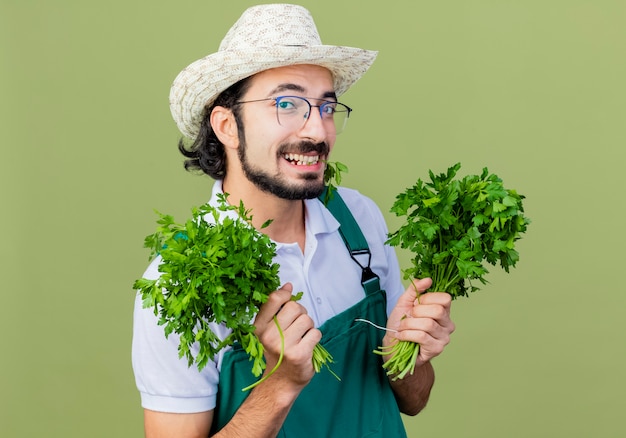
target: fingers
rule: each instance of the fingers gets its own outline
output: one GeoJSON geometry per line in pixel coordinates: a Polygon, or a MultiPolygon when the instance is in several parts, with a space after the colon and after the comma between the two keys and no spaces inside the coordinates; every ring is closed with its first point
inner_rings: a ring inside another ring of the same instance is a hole
{"type": "Polygon", "coordinates": [[[407,306],[413,305],[413,302],[417,300],[417,297],[424,293],[432,284],[432,280],[429,278],[422,279],[416,279],[412,280],[411,284],[399,298],[398,305],[402,307],[407,306]]]}
{"type": "Polygon", "coordinates": [[[406,293],[422,291],[421,295],[408,306],[404,307],[404,317],[398,322],[397,327],[398,332],[394,334],[395,338],[420,344],[420,350],[418,362],[425,362],[441,354],[446,346],[450,341],[450,337],[456,327],[450,317],[451,301],[451,295],[441,292],[422,293],[432,285],[430,281],[418,280],[412,286],[408,288],[406,293]]]}
{"type": "Polygon", "coordinates": [[[286,345],[299,342],[307,335],[310,330],[314,329],[314,322],[308,315],[305,308],[298,303],[289,300],[280,310],[276,316],[277,322],[283,331],[286,345]]]}
{"type": "Polygon", "coordinates": [[[255,320],[256,334],[263,345],[265,358],[267,366],[265,371],[272,373],[270,378],[276,381],[282,380],[300,387],[308,383],[315,373],[313,362],[313,350],[321,339],[321,332],[314,327],[314,321],[309,317],[305,308],[297,302],[291,300],[293,288],[291,284],[287,284],[280,289],[270,294],[268,300],[260,309],[255,320]],[[273,369],[280,359],[281,363],[277,370],[273,369]]]}
{"type": "Polygon", "coordinates": [[[413,339],[419,336],[428,336],[437,339],[445,339],[449,342],[449,336],[455,331],[455,325],[444,311],[441,308],[433,307],[430,309],[422,309],[419,316],[406,318],[402,320],[397,334],[395,337],[402,340],[409,340],[420,343],[420,341],[413,339]]]}
{"type": "Polygon", "coordinates": [[[300,304],[291,300],[293,288],[291,284],[287,283],[280,289],[270,294],[268,300],[260,309],[255,320],[256,332],[264,345],[274,345],[284,342],[286,347],[302,343],[305,350],[309,345],[311,350],[321,340],[321,333],[314,328],[314,321],[309,317],[305,308],[300,304]],[[282,340],[279,331],[278,326],[282,332],[282,340]]]}
{"type": "Polygon", "coordinates": [[[442,330],[448,334],[452,333],[455,328],[450,316],[451,304],[451,298],[449,294],[445,293],[427,293],[420,296],[420,300],[414,304],[408,317],[401,320],[399,326],[399,330],[424,330],[435,334],[442,330]]]}
{"type": "Polygon", "coordinates": [[[427,293],[420,294],[419,304],[439,304],[450,308],[451,303],[452,299],[449,293],[442,292],[431,292],[427,293]]]}
{"type": "Polygon", "coordinates": [[[262,305],[258,312],[254,323],[257,328],[263,327],[271,323],[273,324],[273,318],[281,309],[285,304],[291,300],[293,288],[292,283],[287,283],[276,291],[270,294],[266,303],[262,305]]]}
{"type": "Polygon", "coordinates": [[[419,302],[415,302],[412,308],[409,316],[415,318],[426,317],[435,319],[443,323],[449,320],[451,307],[451,296],[446,293],[425,293],[420,296],[419,302]]]}

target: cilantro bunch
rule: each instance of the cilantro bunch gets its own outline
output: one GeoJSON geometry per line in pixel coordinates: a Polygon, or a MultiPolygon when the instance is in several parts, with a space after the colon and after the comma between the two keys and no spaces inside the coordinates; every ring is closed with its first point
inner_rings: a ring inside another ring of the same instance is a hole
{"type": "MultiPolygon", "coordinates": [[[[145,239],[144,246],[151,250],[150,258],[160,255],[162,260],[159,266],[160,277],[155,280],[141,278],[132,286],[141,293],[144,308],[153,308],[159,324],[164,326],[165,336],[175,333],[181,337],[178,348],[179,356],[187,358],[189,367],[195,362],[200,371],[220,350],[238,341],[253,361],[252,372],[257,377],[265,370],[264,349],[256,334],[253,320],[261,305],[267,301],[269,294],[280,288],[279,265],[273,261],[276,254],[276,245],[267,236],[252,227],[250,211],[245,209],[243,203],[233,207],[227,203],[225,194],[220,194],[218,208],[207,205],[192,208],[192,217],[183,224],[176,223],[171,215],[159,214],[157,231],[145,239]],[[222,340],[212,331],[210,323],[222,324],[233,331],[222,340]],[[235,210],[237,217],[232,218],[222,213],[235,210]],[[197,343],[198,349],[194,356],[193,346],[197,343]]],[[[314,349],[313,364],[316,371],[332,362],[332,357],[320,344],[314,349]]],[[[274,370],[281,364],[282,354],[274,370]]]]}
{"type": "MultiPolygon", "coordinates": [[[[390,234],[388,244],[410,250],[413,254],[412,266],[404,271],[404,279],[431,277],[433,281],[431,290],[448,292],[453,299],[478,290],[477,283],[486,284],[487,264],[500,266],[507,272],[518,263],[519,255],[515,248],[515,243],[527,229],[530,221],[524,214],[522,201],[524,197],[514,190],[505,188],[501,179],[484,168],[480,175],[469,175],[461,179],[454,179],[461,166],[458,162],[442,174],[436,175],[429,170],[430,182],[424,182],[420,179],[411,187],[397,196],[391,210],[397,216],[406,218],[406,222],[396,231],[390,234]]],[[[414,371],[415,360],[419,352],[419,345],[406,341],[400,341],[389,347],[380,349],[375,352],[382,355],[395,354],[384,366],[389,375],[394,375],[396,380],[414,371]]]]}

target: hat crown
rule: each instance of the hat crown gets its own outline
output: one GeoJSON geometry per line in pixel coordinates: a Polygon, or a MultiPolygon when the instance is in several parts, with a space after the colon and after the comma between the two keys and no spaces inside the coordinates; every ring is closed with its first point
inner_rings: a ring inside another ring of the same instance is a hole
{"type": "Polygon", "coordinates": [[[321,40],[313,19],[308,10],[299,5],[281,4],[255,6],[247,9],[227,33],[220,45],[219,51],[239,50],[243,49],[264,47],[268,48],[280,46],[298,46],[303,47],[321,45],[321,40]]]}

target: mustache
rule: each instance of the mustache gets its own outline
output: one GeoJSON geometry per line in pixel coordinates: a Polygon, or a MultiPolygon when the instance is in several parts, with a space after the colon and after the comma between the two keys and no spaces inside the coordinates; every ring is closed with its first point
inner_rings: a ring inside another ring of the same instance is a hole
{"type": "Polygon", "coordinates": [[[327,143],[323,142],[319,143],[308,142],[304,141],[304,142],[284,144],[278,148],[278,155],[281,156],[288,153],[304,154],[314,152],[320,155],[328,156],[330,152],[330,149],[327,143]]]}

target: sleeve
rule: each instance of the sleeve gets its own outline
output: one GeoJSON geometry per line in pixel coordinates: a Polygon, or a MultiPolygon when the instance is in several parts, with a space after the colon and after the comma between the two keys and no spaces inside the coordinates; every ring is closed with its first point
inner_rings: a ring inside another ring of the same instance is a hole
{"type": "MultiPolygon", "coordinates": [[[[215,408],[219,373],[217,365],[212,361],[200,372],[195,365],[189,366],[186,358],[179,358],[178,353],[179,338],[174,332],[166,339],[163,327],[158,324],[158,319],[152,308],[143,308],[141,296],[138,292],[135,302],[133,321],[132,356],[132,364],[137,387],[140,393],[143,408],[161,412],[182,413],[193,413],[211,410],[215,408]]],[[[155,279],[159,276],[158,268],[159,258],[153,261],[144,274],[144,278],[155,279]]]]}

